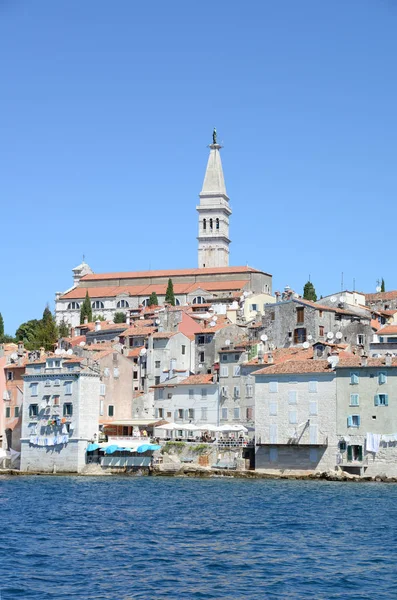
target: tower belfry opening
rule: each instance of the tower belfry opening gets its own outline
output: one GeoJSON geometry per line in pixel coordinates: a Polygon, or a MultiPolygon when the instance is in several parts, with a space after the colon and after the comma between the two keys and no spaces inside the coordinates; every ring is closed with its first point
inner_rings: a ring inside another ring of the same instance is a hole
{"type": "Polygon", "coordinates": [[[229,265],[229,218],[231,211],[226,190],[220,154],[221,145],[217,143],[217,133],[215,128],[212,135],[213,141],[209,146],[210,152],[202,189],[199,195],[200,202],[197,208],[199,216],[198,249],[198,268],[213,267],[225,267],[229,265]]]}

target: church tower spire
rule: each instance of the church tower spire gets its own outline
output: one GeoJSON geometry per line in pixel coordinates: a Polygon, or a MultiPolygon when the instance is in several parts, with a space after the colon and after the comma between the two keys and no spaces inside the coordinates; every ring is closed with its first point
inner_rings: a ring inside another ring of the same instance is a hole
{"type": "Polygon", "coordinates": [[[220,154],[221,145],[217,143],[217,133],[214,127],[213,134],[213,143],[209,145],[210,153],[201,193],[199,194],[200,202],[197,208],[199,216],[198,253],[198,268],[215,267],[225,267],[229,265],[229,218],[231,211],[225,185],[220,154]]]}

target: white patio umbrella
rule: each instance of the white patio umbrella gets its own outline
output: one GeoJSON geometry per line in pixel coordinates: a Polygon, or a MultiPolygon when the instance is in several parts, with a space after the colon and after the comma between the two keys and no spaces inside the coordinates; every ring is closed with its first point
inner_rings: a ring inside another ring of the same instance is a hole
{"type": "Polygon", "coordinates": [[[198,430],[203,431],[213,432],[217,432],[221,429],[220,428],[212,424],[205,424],[198,427],[198,430]]]}
{"type": "Polygon", "coordinates": [[[155,426],[155,429],[165,430],[172,431],[179,429],[179,427],[177,424],[173,423],[167,423],[159,426],[155,426]]]}
{"type": "Polygon", "coordinates": [[[220,426],[218,430],[222,432],[239,432],[241,431],[248,434],[248,430],[244,425],[240,424],[226,424],[221,426],[220,426]]]}
{"type": "Polygon", "coordinates": [[[177,430],[188,431],[196,431],[200,428],[198,426],[190,423],[189,424],[185,424],[177,425],[175,426],[177,430]]]}

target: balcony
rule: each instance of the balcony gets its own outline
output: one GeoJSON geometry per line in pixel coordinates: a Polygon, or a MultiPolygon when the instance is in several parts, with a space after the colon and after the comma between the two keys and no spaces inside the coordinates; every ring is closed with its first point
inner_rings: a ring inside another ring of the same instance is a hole
{"type": "Polygon", "coordinates": [[[275,446],[279,447],[286,446],[290,446],[295,448],[299,447],[306,448],[325,447],[328,446],[328,436],[318,436],[317,442],[305,441],[301,441],[294,438],[290,438],[284,441],[273,442],[264,439],[263,437],[259,436],[256,443],[257,446],[275,446]]]}

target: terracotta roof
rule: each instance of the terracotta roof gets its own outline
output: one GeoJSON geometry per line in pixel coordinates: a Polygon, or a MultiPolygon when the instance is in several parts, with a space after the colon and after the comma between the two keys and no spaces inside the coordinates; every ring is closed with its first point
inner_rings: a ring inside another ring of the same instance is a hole
{"type": "MultiPolygon", "coordinates": [[[[305,360],[312,359],[313,355],[313,348],[311,347],[307,349],[296,347],[292,347],[290,348],[282,348],[272,351],[273,363],[270,364],[280,364],[287,361],[295,360],[305,360]]],[[[249,361],[243,364],[249,366],[260,364],[268,364],[268,352],[264,352],[263,363],[259,363],[257,357],[249,361]]]]}
{"type": "Polygon", "coordinates": [[[84,348],[84,350],[95,351],[102,351],[106,349],[108,349],[108,350],[113,348],[113,344],[111,342],[105,341],[107,342],[87,344],[84,348]]]}
{"type": "Polygon", "coordinates": [[[327,360],[289,360],[275,365],[269,366],[253,372],[253,375],[263,375],[286,374],[315,373],[332,373],[331,367],[327,360]]]}
{"type": "Polygon", "coordinates": [[[377,319],[371,319],[371,328],[376,329],[374,330],[378,330],[382,327],[377,319]]]}
{"type": "Polygon", "coordinates": [[[391,316],[397,313],[397,310],[392,310],[386,309],[388,310],[379,310],[380,314],[384,315],[388,315],[391,316]]]}
{"type": "Polygon", "coordinates": [[[153,334],[153,338],[156,339],[168,339],[174,336],[180,332],[168,332],[162,331],[164,332],[157,332],[153,334]]]}
{"type": "Polygon", "coordinates": [[[71,344],[75,346],[80,344],[80,342],[84,341],[84,342],[86,341],[86,337],[85,335],[81,335],[81,336],[70,337],[68,338],[64,338],[64,340],[71,344]]]}
{"type": "Polygon", "coordinates": [[[397,298],[397,290],[392,291],[375,293],[371,293],[365,294],[366,302],[370,302],[385,301],[395,299],[397,298]]]}
{"type": "MultiPolygon", "coordinates": [[[[345,357],[339,361],[335,368],[344,368],[361,367],[361,357],[357,355],[354,355],[350,357],[345,357]]],[[[367,367],[385,367],[385,357],[380,358],[367,358],[367,367]]],[[[395,367],[397,366],[397,357],[392,357],[392,366],[395,367]]]]}
{"type": "Polygon", "coordinates": [[[161,277],[185,276],[192,275],[198,276],[203,275],[229,274],[234,273],[263,273],[265,272],[246,266],[234,267],[230,266],[228,267],[202,268],[167,270],[161,270],[134,272],[123,272],[96,274],[92,274],[86,275],[81,278],[81,281],[91,281],[115,279],[131,279],[135,278],[140,279],[144,278],[161,277]]]}
{"type": "Polygon", "coordinates": [[[140,352],[144,346],[138,346],[140,347],[135,347],[129,350],[126,355],[128,358],[132,358],[137,357],[140,355],[140,352]]]}
{"type": "Polygon", "coordinates": [[[144,327],[133,326],[123,331],[120,335],[120,336],[125,337],[140,336],[147,337],[156,331],[156,329],[157,328],[144,326],[144,327]]]}
{"type": "Polygon", "coordinates": [[[332,312],[340,314],[352,315],[357,316],[361,316],[352,309],[351,310],[347,309],[342,309],[337,307],[333,307],[319,304],[308,300],[299,298],[300,299],[294,299],[295,302],[309,306],[318,310],[332,312]]]}
{"type": "Polygon", "coordinates": [[[113,353],[113,350],[111,349],[106,349],[95,353],[95,355],[91,358],[96,361],[100,360],[105,357],[113,353]]]}
{"type": "MultiPolygon", "coordinates": [[[[163,284],[145,284],[122,286],[109,286],[89,287],[79,286],[67,292],[59,298],[63,300],[84,299],[87,291],[91,299],[98,298],[107,298],[120,296],[124,294],[128,297],[145,296],[150,296],[151,292],[155,292],[159,295],[166,295],[167,284],[163,284]]],[[[247,280],[231,281],[213,281],[181,283],[174,283],[174,291],[175,295],[192,293],[197,290],[201,290],[210,292],[215,291],[232,291],[241,290],[250,282],[247,280]]]]}
{"type": "Polygon", "coordinates": [[[397,335],[397,325],[385,325],[385,326],[377,331],[377,335],[379,336],[388,335],[397,335]]]}

